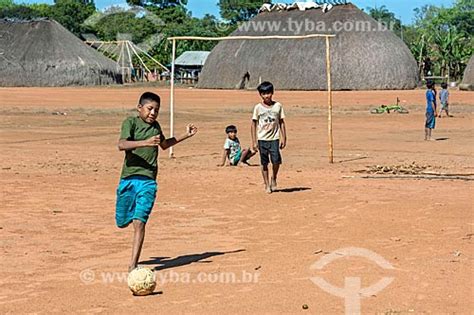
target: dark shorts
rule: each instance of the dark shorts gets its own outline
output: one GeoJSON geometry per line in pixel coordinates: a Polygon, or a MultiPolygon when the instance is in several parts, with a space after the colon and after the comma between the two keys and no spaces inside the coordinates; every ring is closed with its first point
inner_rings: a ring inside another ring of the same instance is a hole
{"type": "Polygon", "coordinates": [[[428,112],[427,111],[426,116],[425,128],[434,129],[435,129],[435,116],[434,112],[428,112]]]}
{"type": "Polygon", "coordinates": [[[263,141],[259,140],[258,142],[258,146],[260,154],[261,164],[262,165],[264,166],[269,164],[271,159],[271,164],[282,164],[282,158],[280,152],[280,147],[279,149],[280,144],[279,140],[267,141],[263,141]]]}

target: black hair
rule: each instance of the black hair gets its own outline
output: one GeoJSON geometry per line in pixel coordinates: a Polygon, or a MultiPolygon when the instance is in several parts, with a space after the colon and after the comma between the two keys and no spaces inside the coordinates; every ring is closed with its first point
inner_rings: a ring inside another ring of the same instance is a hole
{"type": "Polygon", "coordinates": [[[261,94],[274,93],[274,87],[272,83],[267,81],[263,81],[257,88],[258,92],[261,94]]]}
{"type": "Polygon", "coordinates": [[[448,84],[444,82],[441,84],[441,86],[444,90],[445,89],[448,87],[448,84]]]}
{"type": "Polygon", "coordinates": [[[230,125],[226,127],[225,132],[228,133],[233,132],[237,132],[237,130],[236,126],[232,125],[230,125]]]}
{"type": "Polygon", "coordinates": [[[426,85],[428,89],[433,89],[435,87],[435,83],[433,81],[429,80],[430,81],[427,81],[426,85]]]}
{"type": "Polygon", "coordinates": [[[144,105],[149,102],[155,102],[159,105],[161,101],[160,96],[154,93],[150,92],[146,92],[142,94],[139,100],[139,104],[143,106],[144,105]]]}

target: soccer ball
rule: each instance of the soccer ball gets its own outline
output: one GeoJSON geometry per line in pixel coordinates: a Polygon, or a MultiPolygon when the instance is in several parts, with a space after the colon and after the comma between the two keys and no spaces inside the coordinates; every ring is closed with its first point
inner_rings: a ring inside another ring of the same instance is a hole
{"type": "Polygon", "coordinates": [[[147,268],[138,267],[131,271],[128,276],[128,285],[133,294],[137,296],[143,296],[151,294],[154,290],[156,286],[156,281],[154,272],[151,269],[147,268]]]}

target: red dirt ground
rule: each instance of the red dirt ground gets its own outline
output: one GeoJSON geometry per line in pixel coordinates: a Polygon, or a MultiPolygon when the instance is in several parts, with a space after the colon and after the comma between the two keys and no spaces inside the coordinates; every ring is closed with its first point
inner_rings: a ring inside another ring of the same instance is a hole
{"type": "MultiPolygon", "coordinates": [[[[393,277],[393,282],[382,291],[361,300],[362,313],[393,314],[473,314],[473,207],[472,182],[450,180],[362,179],[354,171],[373,165],[390,165],[412,163],[427,165],[435,172],[473,174],[473,125],[474,93],[452,91],[451,108],[455,117],[438,119],[434,136],[441,141],[423,142],[424,108],[424,91],[334,92],[335,164],[329,166],[327,155],[326,94],[322,92],[277,92],[276,97],[286,108],[289,140],[279,181],[283,191],[268,195],[264,192],[258,167],[217,168],[227,124],[237,124],[242,144],[250,145],[250,117],[253,104],[259,101],[255,92],[178,89],[176,97],[176,128],[179,133],[189,121],[199,126],[199,135],[176,147],[176,159],[169,160],[166,152],[161,152],[158,200],[148,225],[141,263],[157,268],[157,294],[141,298],[133,297],[122,278],[129,262],[132,230],[118,230],[114,224],[115,191],[124,154],[115,149],[121,121],[131,113],[140,94],[148,88],[4,88],[0,91],[0,276],[0,313],[180,313],[223,314],[300,313],[323,314],[344,313],[344,300],[322,290],[309,279],[318,276],[338,287],[344,286],[345,277],[360,277],[364,288],[386,277],[393,277]],[[386,270],[368,259],[357,257],[343,257],[319,270],[310,267],[329,253],[349,247],[363,248],[377,253],[395,268],[386,270]],[[397,96],[410,111],[409,115],[370,115],[367,110],[376,105],[394,103],[397,96]],[[52,115],[64,111],[68,115],[52,115]]],[[[168,130],[168,91],[157,89],[163,100],[160,122],[168,130]]]]}

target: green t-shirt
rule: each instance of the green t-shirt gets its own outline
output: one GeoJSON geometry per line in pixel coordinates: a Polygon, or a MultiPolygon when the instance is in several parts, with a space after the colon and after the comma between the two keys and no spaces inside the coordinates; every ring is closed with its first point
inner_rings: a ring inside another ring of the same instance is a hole
{"type": "MultiPolygon", "coordinates": [[[[158,165],[157,161],[158,155],[158,147],[146,147],[142,148],[138,148],[130,151],[125,151],[125,160],[122,168],[121,179],[136,175],[140,175],[156,179],[158,170],[158,165]]],[[[152,124],[147,123],[137,116],[138,117],[128,117],[122,124],[120,139],[125,139],[131,141],[139,141],[148,139],[154,136],[161,135],[162,141],[164,140],[161,127],[156,121],[152,124]]]]}

